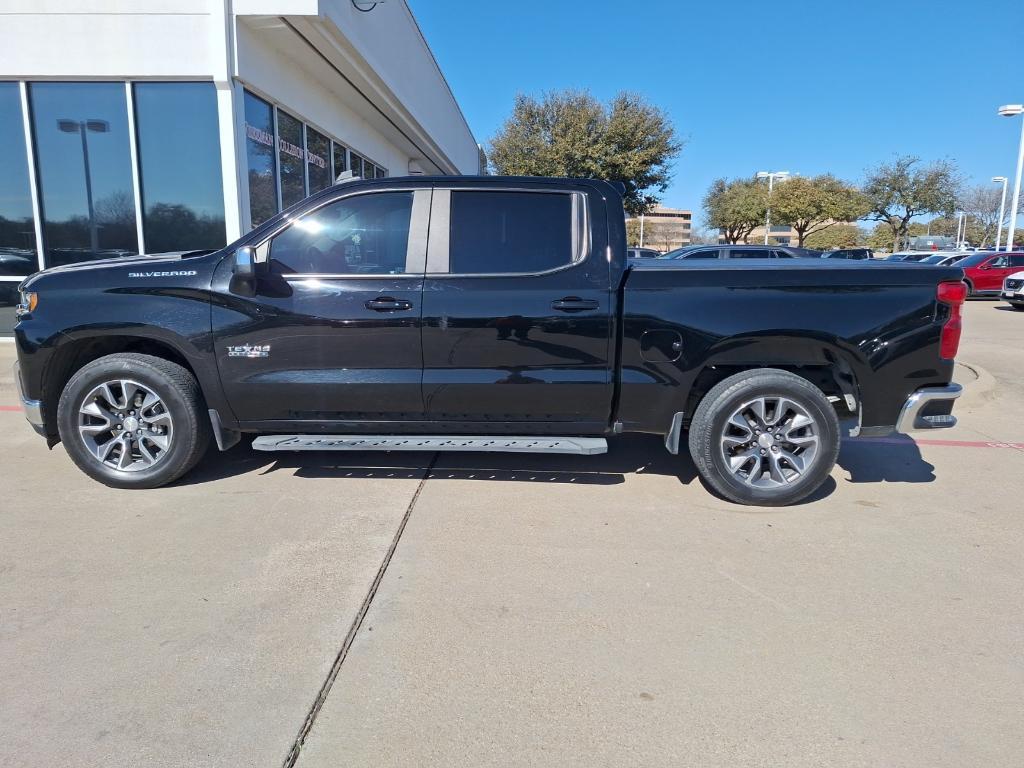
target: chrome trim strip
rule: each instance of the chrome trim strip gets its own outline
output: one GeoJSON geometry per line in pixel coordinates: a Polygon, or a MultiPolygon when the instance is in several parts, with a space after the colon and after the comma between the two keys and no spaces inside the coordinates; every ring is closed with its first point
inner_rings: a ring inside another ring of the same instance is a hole
{"type": "Polygon", "coordinates": [[[936,424],[921,422],[918,415],[926,405],[935,401],[956,400],[962,393],[962,388],[959,384],[951,383],[943,387],[932,387],[920,389],[911,394],[907,399],[898,418],[895,431],[905,434],[920,430],[951,427],[956,425],[956,419],[950,415],[949,420],[936,424]]]}

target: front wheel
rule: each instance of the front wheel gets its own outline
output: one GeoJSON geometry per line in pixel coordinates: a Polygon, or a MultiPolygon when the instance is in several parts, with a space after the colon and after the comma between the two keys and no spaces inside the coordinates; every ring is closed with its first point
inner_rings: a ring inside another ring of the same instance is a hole
{"type": "Polygon", "coordinates": [[[689,431],[689,449],[702,479],[717,493],[728,500],[745,505],[782,506],[798,502],[817,490],[829,475],[836,461],[840,443],[838,418],[829,401],[817,387],[799,376],[778,369],[759,369],[739,373],[720,382],[703,397],[696,410],[689,431]]]}
{"type": "Polygon", "coordinates": [[[65,387],[58,404],[58,429],[68,454],[81,470],[96,480],[115,488],[155,488],[174,481],[194,466],[208,447],[211,429],[206,419],[198,384],[190,372],[181,366],[158,357],[132,353],[107,355],[91,362],[75,373],[65,387]]]}

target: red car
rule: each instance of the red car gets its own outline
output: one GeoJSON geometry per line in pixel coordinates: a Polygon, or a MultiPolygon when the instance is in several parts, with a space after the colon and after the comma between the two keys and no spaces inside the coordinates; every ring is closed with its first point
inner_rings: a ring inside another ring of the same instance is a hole
{"type": "Polygon", "coordinates": [[[981,252],[968,257],[954,264],[963,268],[969,296],[998,295],[1002,287],[1004,279],[1013,273],[1024,270],[1024,252],[981,252]]]}

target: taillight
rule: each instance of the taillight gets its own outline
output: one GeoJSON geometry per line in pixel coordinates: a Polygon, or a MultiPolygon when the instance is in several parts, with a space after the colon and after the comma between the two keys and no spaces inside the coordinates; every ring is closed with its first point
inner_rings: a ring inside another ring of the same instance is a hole
{"type": "Polygon", "coordinates": [[[967,285],[962,282],[942,282],[937,287],[937,298],[940,303],[949,306],[949,315],[941,330],[940,343],[940,356],[944,359],[954,359],[957,353],[962,331],[962,318],[961,309],[967,294],[967,285]]]}

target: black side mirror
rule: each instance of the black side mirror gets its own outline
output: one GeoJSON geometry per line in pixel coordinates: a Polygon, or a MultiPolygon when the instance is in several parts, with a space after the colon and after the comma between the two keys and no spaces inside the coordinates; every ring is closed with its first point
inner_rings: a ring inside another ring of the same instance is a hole
{"type": "Polygon", "coordinates": [[[256,256],[255,249],[250,246],[244,246],[239,248],[234,252],[232,268],[233,274],[237,277],[245,279],[254,277],[256,272],[256,256]]]}

